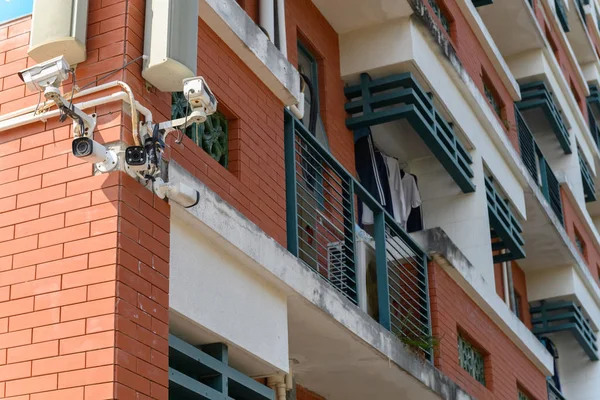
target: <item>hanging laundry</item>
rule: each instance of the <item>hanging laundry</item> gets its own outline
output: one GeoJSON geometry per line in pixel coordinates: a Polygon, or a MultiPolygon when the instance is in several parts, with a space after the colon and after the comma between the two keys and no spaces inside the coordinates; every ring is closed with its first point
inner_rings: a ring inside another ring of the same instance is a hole
{"type": "Polygon", "coordinates": [[[399,161],[395,158],[383,155],[386,163],[391,196],[392,206],[392,215],[395,221],[400,224],[408,218],[408,215],[404,215],[404,208],[401,200],[404,198],[402,178],[402,173],[399,161]]]}
{"type": "Polygon", "coordinates": [[[415,208],[420,207],[422,203],[419,190],[416,181],[416,177],[412,174],[404,173],[402,179],[402,184],[403,188],[401,201],[402,207],[402,227],[407,231],[407,224],[409,217],[411,213],[415,208]]]}
{"type": "MultiPolygon", "coordinates": [[[[386,162],[380,152],[376,150],[369,128],[363,128],[355,131],[355,159],[356,169],[362,186],[385,208],[388,213],[392,214],[393,211],[386,162]]],[[[359,202],[359,220],[363,225],[372,225],[374,220],[372,211],[359,202]]]]}
{"type": "Polygon", "coordinates": [[[413,176],[419,199],[419,206],[412,208],[408,217],[407,222],[406,231],[409,233],[423,230],[422,208],[421,203],[420,196],[420,192],[418,192],[418,180],[416,176],[411,174],[413,176]]]}

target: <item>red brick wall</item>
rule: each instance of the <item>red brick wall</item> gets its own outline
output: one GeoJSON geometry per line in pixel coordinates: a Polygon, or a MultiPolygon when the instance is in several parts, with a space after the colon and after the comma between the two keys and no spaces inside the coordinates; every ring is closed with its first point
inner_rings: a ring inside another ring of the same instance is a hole
{"type": "Polygon", "coordinates": [[[457,383],[471,395],[478,399],[513,400],[517,398],[517,383],[527,390],[535,400],[545,400],[547,397],[545,376],[526,357],[514,344],[470,298],[441,267],[432,261],[429,266],[431,310],[433,334],[441,341],[435,355],[435,366],[457,383]],[[474,379],[458,363],[457,333],[459,330],[486,352],[486,388],[474,379]]]}
{"type": "Polygon", "coordinates": [[[296,400],[326,400],[325,398],[313,392],[302,386],[298,385],[296,385],[296,400]]]}
{"type": "Polygon", "coordinates": [[[587,223],[585,221],[581,221],[575,210],[576,205],[572,204],[570,199],[563,188],[561,186],[561,195],[563,210],[564,222],[564,226],[570,239],[575,245],[575,230],[583,240],[585,252],[582,257],[586,263],[591,274],[597,282],[599,278],[598,265],[600,265],[600,254],[594,245],[595,241],[588,232],[585,227],[587,223]]]}
{"type": "Polygon", "coordinates": [[[587,110],[585,96],[586,89],[579,82],[576,74],[577,68],[573,61],[568,55],[567,50],[561,41],[557,29],[563,29],[559,26],[555,26],[547,21],[546,14],[552,12],[548,9],[544,10],[542,4],[539,0],[533,0],[534,6],[534,11],[539,24],[542,30],[545,34],[553,49],[554,53],[567,81],[571,85],[571,90],[578,103],[580,109],[587,121],[587,110]]]}
{"type": "MultiPolygon", "coordinates": [[[[55,118],[2,132],[0,138],[0,396],[22,399],[167,399],[169,215],[169,206],[130,178],[119,172],[94,176],[92,166],[71,156],[71,121],[61,123],[55,118]]],[[[123,64],[123,50],[140,43],[135,37],[136,14],[141,21],[137,2],[91,0],[90,5],[86,61],[77,67],[77,84],[81,86],[123,64]]],[[[0,27],[0,114],[37,103],[38,93],[29,93],[16,75],[18,70],[35,63],[27,57],[30,18],[26,17],[0,27]]],[[[122,139],[131,142],[121,103],[112,103],[89,111],[99,114],[95,140],[103,143],[122,139]]],[[[119,72],[111,79],[125,79],[130,72],[119,72]]],[[[70,82],[63,86],[63,92],[70,91],[70,82]]]]}
{"type": "MultiPolygon", "coordinates": [[[[512,270],[514,292],[521,297],[520,319],[525,325],[531,329],[531,315],[529,311],[529,305],[527,297],[527,287],[525,274],[518,264],[518,263],[514,261],[510,263],[512,270]]],[[[494,275],[496,292],[499,297],[504,300],[504,286],[502,268],[502,264],[494,264],[494,275]]]]}
{"type": "Polygon", "coordinates": [[[287,0],[285,4],[286,10],[286,29],[288,48],[288,58],[293,65],[297,66],[297,43],[299,39],[311,52],[317,58],[318,64],[320,111],[327,134],[332,154],[338,159],[346,169],[355,174],[354,148],[353,135],[345,126],[346,114],[344,108],[346,100],[343,93],[344,84],[341,79],[338,35],[312,2],[308,0],[287,0]]]}
{"type": "MultiPolygon", "coordinates": [[[[488,56],[486,54],[480,42],[475,35],[461,11],[456,0],[437,0],[440,6],[451,21],[450,39],[458,57],[466,71],[469,75],[485,98],[484,87],[484,74],[489,80],[488,84],[495,93],[499,104],[503,110],[498,118],[505,128],[508,137],[511,142],[517,151],[520,151],[512,98],[488,56]]],[[[423,3],[428,4],[427,0],[423,3]]]]}

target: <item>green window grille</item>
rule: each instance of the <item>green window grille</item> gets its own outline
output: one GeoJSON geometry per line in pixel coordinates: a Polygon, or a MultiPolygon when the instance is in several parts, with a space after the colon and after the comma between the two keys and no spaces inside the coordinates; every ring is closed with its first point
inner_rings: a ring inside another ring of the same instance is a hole
{"type": "Polygon", "coordinates": [[[501,116],[501,108],[493,92],[489,87],[488,85],[484,83],[484,89],[485,95],[488,101],[498,116],[501,116]]]}
{"type": "Polygon", "coordinates": [[[530,400],[529,396],[528,396],[520,390],[518,392],[518,400],[530,400]]]}
{"type": "Polygon", "coordinates": [[[429,3],[435,14],[437,16],[441,23],[443,28],[445,29],[447,33],[450,33],[450,22],[445,14],[437,2],[437,0],[429,0],[429,3]]]}
{"type": "MultiPolygon", "coordinates": [[[[226,169],[228,165],[228,122],[225,116],[221,112],[217,112],[207,117],[207,120],[203,123],[194,124],[185,129],[185,135],[210,155],[214,159],[226,169]]],[[[192,112],[187,100],[182,92],[174,92],[172,95],[172,119],[176,119],[184,117],[192,112]]]]}
{"type": "Polygon", "coordinates": [[[320,144],[324,146],[328,151],[330,149],[327,135],[320,111],[319,84],[318,63],[316,58],[302,43],[298,42],[298,68],[299,72],[310,80],[312,85],[312,91],[307,83],[304,87],[304,115],[301,121],[306,127],[309,127],[311,111],[312,107],[317,107],[317,116],[315,132],[311,132],[317,139],[320,144]]]}
{"type": "Polygon", "coordinates": [[[591,174],[590,168],[587,162],[583,157],[582,152],[580,148],[578,148],[579,153],[578,154],[583,186],[585,199],[586,202],[592,202],[596,200],[595,187],[594,179],[591,174]]]}
{"type": "Polygon", "coordinates": [[[458,335],[458,347],[459,363],[461,367],[469,373],[472,377],[485,386],[485,366],[483,354],[478,350],[466,339],[462,335],[458,335]]]}

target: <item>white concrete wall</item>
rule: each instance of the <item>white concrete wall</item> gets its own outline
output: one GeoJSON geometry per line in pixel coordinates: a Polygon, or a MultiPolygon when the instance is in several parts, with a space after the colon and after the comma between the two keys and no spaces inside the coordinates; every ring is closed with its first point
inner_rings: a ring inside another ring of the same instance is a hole
{"type": "Polygon", "coordinates": [[[585,202],[580,171],[578,163],[577,143],[581,148],[583,157],[587,161],[593,177],[596,173],[596,164],[594,160],[598,153],[587,126],[587,122],[583,117],[580,110],[577,106],[562,73],[557,73],[557,64],[555,58],[549,58],[543,50],[536,49],[511,58],[507,60],[512,72],[517,79],[528,82],[545,79],[553,93],[557,105],[562,111],[562,117],[568,129],[571,146],[573,153],[568,155],[555,150],[560,147],[552,146],[552,137],[545,134],[550,132],[536,132],[536,139],[545,155],[549,160],[556,175],[566,175],[568,180],[573,184],[573,188],[578,202],[585,207],[585,202]]]}
{"type": "Polygon", "coordinates": [[[207,331],[221,338],[224,342],[237,347],[280,370],[286,371],[288,367],[288,336],[286,296],[252,271],[240,261],[230,255],[219,246],[218,242],[209,239],[198,230],[174,215],[171,220],[170,308],[194,322],[199,329],[207,331]]]}
{"type": "MultiPolygon", "coordinates": [[[[430,33],[421,31],[409,18],[390,21],[384,24],[355,31],[340,36],[341,70],[343,79],[353,82],[361,72],[368,72],[375,77],[396,73],[412,71],[426,90],[431,90],[438,103],[446,107],[442,111],[449,115],[457,130],[465,134],[464,144],[475,149],[470,152],[473,158],[474,182],[478,188],[473,194],[462,194],[439,163],[427,158],[411,162],[411,172],[419,177],[419,184],[424,202],[423,207],[425,228],[441,227],[456,245],[479,270],[487,282],[493,285],[494,279],[487,205],[484,186],[483,161],[493,171],[498,184],[512,201],[517,213],[525,218],[526,214],[523,188],[489,136],[484,133],[493,128],[487,120],[482,122],[460,89],[464,82],[457,82],[455,77],[448,72],[448,61],[430,41],[430,33]]],[[[489,110],[490,118],[495,118],[482,95],[479,106],[489,110]]],[[[502,129],[498,121],[495,129],[502,129]]]]}
{"type": "Polygon", "coordinates": [[[541,300],[559,298],[576,300],[582,307],[585,313],[590,319],[591,323],[594,328],[600,327],[600,308],[586,287],[582,279],[574,268],[568,266],[559,268],[549,269],[543,268],[537,271],[526,271],[528,298],[530,302],[541,300]]]}
{"type": "Polygon", "coordinates": [[[600,400],[600,362],[590,361],[588,357],[577,342],[573,335],[564,331],[563,333],[552,335],[551,339],[557,347],[559,353],[558,368],[562,388],[562,392],[566,399],[571,400],[600,400]]]}

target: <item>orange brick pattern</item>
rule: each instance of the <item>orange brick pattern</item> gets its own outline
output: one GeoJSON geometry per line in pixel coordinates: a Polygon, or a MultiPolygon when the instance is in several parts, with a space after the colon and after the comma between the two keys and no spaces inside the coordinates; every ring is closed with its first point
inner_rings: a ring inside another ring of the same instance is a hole
{"type": "MultiPolygon", "coordinates": [[[[526,277],[524,272],[520,267],[517,262],[513,261],[511,264],[513,279],[513,285],[515,293],[519,295],[521,299],[520,316],[521,321],[530,329],[532,328],[531,321],[531,314],[529,310],[529,304],[527,296],[527,292],[526,277]]],[[[504,299],[504,288],[502,268],[502,264],[494,264],[494,273],[496,293],[500,298],[504,299]]]]}
{"type": "Polygon", "coordinates": [[[296,400],[326,400],[325,398],[315,393],[300,385],[296,385],[296,400]]]}
{"type": "Polygon", "coordinates": [[[475,398],[485,400],[510,400],[518,398],[517,385],[523,388],[537,400],[547,399],[546,378],[535,366],[470,298],[436,262],[429,262],[431,312],[433,333],[441,342],[435,352],[435,366],[475,398]],[[459,365],[457,342],[457,335],[459,330],[484,351],[486,367],[486,386],[481,385],[459,365]]]}
{"type": "Polygon", "coordinates": [[[557,29],[563,29],[559,26],[555,27],[548,22],[546,15],[549,11],[544,9],[541,0],[533,0],[534,11],[539,24],[547,39],[553,48],[554,54],[567,81],[571,85],[571,90],[577,102],[584,117],[587,122],[587,111],[585,95],[586,88],[582,87],[578,82],[576,78],[577,67],[569,56],[567,50],[561,41],[557,29]]]}
{"type": "MultiPolygon", "coordinates": [[[[0,142],[0,397],[23,400],[84,399],[168,399],[168,314],[169,206],[126,175],[117,172],[94,176],[91,164],[82,162],[71,155],[72,134],[69,122],[61,123],[54,119],[3,132],[0,142]]],[[[81,86],[123,64],[123,51],[135,42],[135,7],[144,7],[143,2],[90,0],[87,61],[77,67],[77,84],[81,86]]],[[[30,16],[0,26],[0,114],[36,104],[38,95],[27,91],[15,72],[36,62],[27,58],[30,16]]],[[[119,102],[96,108],[98,123],[95,139],[101,142],[132,140],[119,102]]],[[[116,73],[112,79],[126,78],[129,71],[116,73]]],[[[71,82],[66,82],[61,90],[70,92],[71,82]]]]}
{"type": "MultiPolygon", "coordinates": [[[[436,0],[451,21],[450,38],[457,55],[464,68],[485,98],[484,85],[484,75],[489,82],[485,82],[495,94],[502,110],[498,119],[504,127],[509,139],[517,151],[520,151],[516,121],[513,109],[513,101],[509,92],[483,48],[455,0],[436,0]]],[[[428,1],[423,2],[429,6],[428,1]]]]}
{"type": "Polygon", "coordinates": [[[318,67],[320,111],[328,138],[331,151],[338,161],[351,173],[355,175],[354,147],[353,134],[345,126],[346,114],[344,108],[346,100],[343,93],[344,84],[341,78],[338,35],[313,3],[309,0],[288,0],[285,2],[288,57],[293,65],[297,66],[297,45],[298,41],[308,48],[317,59],[318,67]]]}

